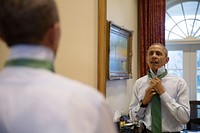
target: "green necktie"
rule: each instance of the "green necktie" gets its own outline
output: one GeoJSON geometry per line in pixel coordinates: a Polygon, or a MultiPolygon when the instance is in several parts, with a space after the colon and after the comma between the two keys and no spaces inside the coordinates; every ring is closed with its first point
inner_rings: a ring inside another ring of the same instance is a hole
{"type": "Polygon", "coordinates": [[[152,124],[151,129],[152,127],[152,133],[162,133],[162,119],[161,112],[160,99],[158,94],[157,94],[153,96],[151,103],[151,112],[152,120],[152,124]]]}
{"type": "Polygon", "coordinates": [[[10,60],[5,63],[5,66],[24,66],[36,68],[42,68],[47,69],[53,72],[54,72],[54,70],[53,63],[47,60],[43,60],[31,59],[27,59],[23,58],[25,59],[16,59],[10,60]]]}
{"type": "MultiPolygon", "coordinates": [[[[153,96],[151,103],[151,109],[152,123],[151,127],[152,129],[152,133],[162,133],[162,120],[161,111],[161,107],[160,98],[158,94],[157,94],[153,96]]],[[[167,70],[165,70],[165,72],[160,75],[156,76],[161,79],[162,78],[167,75],[167,70]]],[[[151,75],[150,71],[148,72],[148,76],[151,80],[152,79],[152,75],[151,75]]]]}

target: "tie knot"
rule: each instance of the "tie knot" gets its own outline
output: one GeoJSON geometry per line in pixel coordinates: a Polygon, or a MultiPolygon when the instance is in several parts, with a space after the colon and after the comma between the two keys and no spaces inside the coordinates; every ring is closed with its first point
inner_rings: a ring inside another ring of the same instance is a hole
{"type": "MultiPolygon", "coordinates": [[[[165,71],[159,75],[155,75],[157,76],[157,78],[161,79],[166,76],[168,72],[167,73],[167,69],[165,69],[165,71]]],[[[152,79],[153,77],[153,76],[150,70],[147,72],[148,78],[152,79]]]]}

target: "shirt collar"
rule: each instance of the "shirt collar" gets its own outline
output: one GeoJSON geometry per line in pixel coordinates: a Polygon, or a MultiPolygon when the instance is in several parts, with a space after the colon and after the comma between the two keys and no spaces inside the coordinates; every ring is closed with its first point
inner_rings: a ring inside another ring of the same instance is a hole
{"type": "Polygon", "coordinates": [[[39,45],[22,44],[18,44],[18,45],[11,47],[8,59],[11,60],[11,59],[28,58],[34,59],[47,60],[53,62],[54,60],[54,54],[52,50],[46,47],[39,45]]]}
{"type": "Polygon", "coordinates": [[[156,76],[153,71],[152,70],[151,68],[150,71],[152,78],[154,78],[158,76],[159,75],[160,75],[165,72],[165,66],[163,66],[159,68],[158,67],[157,74],[156,76]]]}

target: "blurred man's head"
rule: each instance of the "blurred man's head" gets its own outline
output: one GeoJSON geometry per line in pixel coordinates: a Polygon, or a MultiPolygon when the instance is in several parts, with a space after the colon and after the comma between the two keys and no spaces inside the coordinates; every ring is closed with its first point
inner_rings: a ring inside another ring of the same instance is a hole
{"type": "Polygon", "coordinates": [[[59,34],[59,19],[56,5],[54,0],[0,0],[0,22],[1,34],[0,34],[3,39],[7,44],[10,47],[17,44],[21,43],[30,44],[41,44],[46,45],[50,48],[50,45],[56,45],[54,44],[49,44],[52,43],[57,43],[55,42],[48,42],[51,41],[58,41],[59,36],[60,35],[54,35],[54,34],[50,29],[57,28],[58,28],[56,32],[58,32],[56,34],[59,34]],[[47,38],[45,38],[45,35],[49,32],[50,32],[48,36],[50,36],[47,38]],[[56,40],[54,36],[58,37],[56,40]],[[50,37],[51,35],[51,40],[49,37],[50,37]]]}

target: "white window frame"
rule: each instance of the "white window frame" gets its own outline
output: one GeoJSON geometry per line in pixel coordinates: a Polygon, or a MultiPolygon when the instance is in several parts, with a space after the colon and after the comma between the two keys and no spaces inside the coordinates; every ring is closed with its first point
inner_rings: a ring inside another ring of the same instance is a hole
{"type": "Polygon", "coordinates": [[[195,54],[196,49],[199,49],[200,51],[200,40],[174,40],[172,41],[166,41],[166,46],[168,50],[168,51],[179,50],[183,50],[183,77],[186,81],[188,85],[190,92],[190,100],[197,100],[197,95],[196,78],[196,52],[195,54]],[[192,78],[193,77],[195,78],[192,78]]]}

